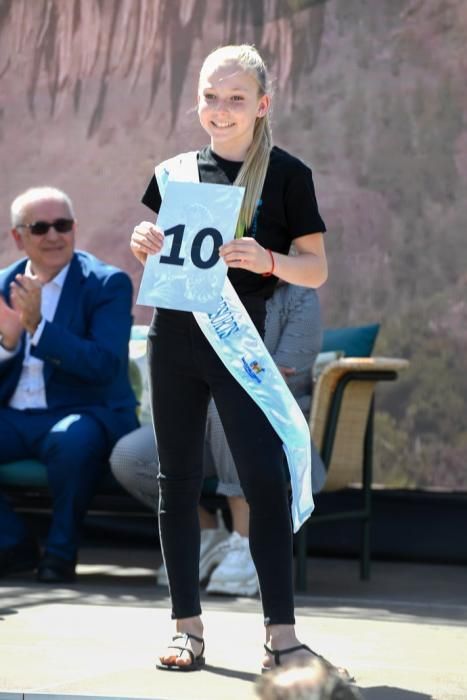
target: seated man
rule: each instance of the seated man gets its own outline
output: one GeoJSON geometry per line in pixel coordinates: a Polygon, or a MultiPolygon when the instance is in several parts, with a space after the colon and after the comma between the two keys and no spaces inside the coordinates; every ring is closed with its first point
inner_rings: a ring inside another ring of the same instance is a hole
{"type": "Polygon", "coordinates": [[[16,245],[27,256],[0,272],[0,464],[30,458],[38,459],[46,466],[53,507],[51,524],[42,558],[37,543],[18,516],[0,494],[0,575],[38,568],[37,579],[44,582],[62,582],[74,579],[80,528],[96,486],[106,467],[111,449],[119,438],[137,427],[136,400],[128,380],[128,345],[131,328],[132,286],[128,275],[85,252],[75,251],[76,222],[71,201],[66,194],[54,188],[41,187],[28,190],[14,200],[11,207],[12,235],[16,245]]]}
{"type": "MultiPolygon", "coordinates": [[[[211,576],[206,590],[210,593],[245,595],[255,595],[258,591],[256,572],[249,549],[249,508],[241,488],[237,472],[215,404],[211,401],[208,411],[205,444],[205,475],[217,474],[218,480],[217,493],[226,495],[232,518],[232,535],[223,527],[218,527],[217,518],[200,507],[201,540],[200,561],[200,581],[211,576]]],[[[321,346],[321,325],[318,293],[313,289],[283,283],[279,284],[267,305],[265,344],[279,368],[302,410],[307,414],[310,408],[312,388],[311,370],[321,346]]],[[[156,445],[152,426],[145,425],[121,439],[115,447],[111,456],[111,468],[118,481],[133,495],[151,508],[156,509],[158,496],[157,479],[158,466],[156,445]]],[[[317,493],[322,487],[325,477],[325,467],[312,443],[312,490],[317,493]]],[[[159,585],[168,585],[163,564],[157,574],[159,585]]]]}

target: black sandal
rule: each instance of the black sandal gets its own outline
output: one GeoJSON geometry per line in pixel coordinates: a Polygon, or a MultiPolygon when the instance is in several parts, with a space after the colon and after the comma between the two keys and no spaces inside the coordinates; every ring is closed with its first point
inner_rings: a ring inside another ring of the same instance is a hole
{"type": "Polygon", "coordinates": [[[189,633],[180,633],[172,636],[172,641],[175,641],[179,639],[184,639],[184,645],[169,645],[167,649],[176,649],[180,652],[177,658],[180,658],[183,652],[187,652],[191,658],[191,664],[178,665],[174,664],[165,664],[161,662],[156,662],[156,667],[162,670],[186,672],[200,670],[205,664],[205,659],[204,654],[205,648],[204,639],[189,633]],[[195,656],[191,649],[188,648],[188,639],[192,639],[202,644],[201,653],[197,656],[195,656]]]}
{"type": "Polygon", "coordinates": [[[280,650],[273,650],[264,643],[264,648],[267,653],[271,655],[274,659],[275,666],[271,667],[262,666],[261,672],[265,673],[270,671],[277,667],[282,666],[281,661],[281,656],[303,649],[307,651],[320,660],[326,668],[335,672],[339,675],[340,678],[348,682],[355,682],[354,678],[350,676],[349,672],[344,668],[337,667],[324,657],[311,649],[308,645],[304,644],[297,645],[292,647],[280,650]]]}

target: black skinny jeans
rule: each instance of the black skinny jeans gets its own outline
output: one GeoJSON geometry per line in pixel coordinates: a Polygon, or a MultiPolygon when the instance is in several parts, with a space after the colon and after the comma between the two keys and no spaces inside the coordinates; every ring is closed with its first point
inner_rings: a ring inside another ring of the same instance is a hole
{"type": "Polygon", "coordinates": [[[153,412],[160,463],[159,529],[172,602],[172,619],[180,619],[199,615],[201,611],[199,591],[199,566],[200,532],[197,508],[203,481],[203,448],[208,401],[213,395],[250,509],[250,550],[258,573],[265,624],[294,624],[292,528],[284,456],[281,441],[263,413],[225,367],[209,344],[191,313],[161,309],[155,316],[149,332],[148,345],[149,370],[151,379],[153,412]]]}

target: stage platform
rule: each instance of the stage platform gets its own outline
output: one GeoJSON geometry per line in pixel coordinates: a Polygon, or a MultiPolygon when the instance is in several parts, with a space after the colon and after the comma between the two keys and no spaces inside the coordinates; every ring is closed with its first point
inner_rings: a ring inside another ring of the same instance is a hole
{"type": "MultiPolygon", "coordinates": [[[[154,586],[154,572],[160,557],[158,550],[90,547],[81,550],[77,583],[58,588],[37,584],[31,576],[3,578],[0,587],[0,700],[44,700],[48,698],[149,698],[156,700],[254,700],[254,682],[259,672],[263,639],[259,599],[203,596],[207,667],[204,671],[186,674],[157,671],[153,662],[172,631],[166,590],[154,586]]],[[[309,594],[297,596],[297,627],[301,639],[336,663],[347,667],[355,676],[366,700],[467,700],[467,567],[386,562],[373,562],[371,582],[358,580],[358,563],[351,559],[309,559],[309,594]]]]}

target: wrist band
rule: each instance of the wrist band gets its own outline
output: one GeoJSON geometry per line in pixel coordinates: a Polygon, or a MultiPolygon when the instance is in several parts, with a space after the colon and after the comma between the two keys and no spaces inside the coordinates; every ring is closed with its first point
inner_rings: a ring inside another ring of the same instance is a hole
{"type": "Polygon", "coordinates": [[[264,277],[267,277],[272,276],[273,273],[275,268],[275,262],[274,257],[271,250],[269,249],[264,249],[269,253],[271,260],[272,266],[270,271],[262,273],[263,278],[264,277]]]}

